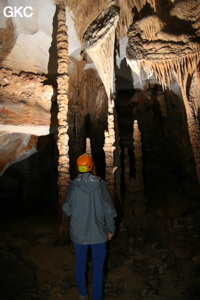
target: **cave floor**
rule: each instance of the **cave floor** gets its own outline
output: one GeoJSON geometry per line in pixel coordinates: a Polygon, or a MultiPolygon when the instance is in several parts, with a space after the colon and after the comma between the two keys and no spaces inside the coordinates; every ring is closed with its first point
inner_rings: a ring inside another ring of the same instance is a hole
{"type": "MultiPolygon", "coordinates": [[[[55,217],[43,215],[30,216],[14,218],[10,221],[6,220],[0,222],[1,231],[0,238],[0,279],[1,283],[0,294],[0,299],[5,300],[62,300],[66,299],[75,300],[78,298],[74,277],[74,271],[75,259],[73,245],[69,240],[62,243],[58,243],[58,223],[55,217]]],[[[120,225],[119,232],[113,241],[109,242],[107,248],[107,260],[105,266],[105,273],[104,300],[124,299],[127,300],[131,299],[136,300],[148,299],[157,300],[199,300],[200,273],[199,260],[196,268],[191,258],[176,258],[169,249],[161,249],[155,239],[152,243],[148,241],[144,242],[139,228],[131,235],[128,233],[127,228],[120,225]]],[[[92,268],[91,261],[88,259],[88,288],[91,295],[91,284],[92,268]]],[[[199,248],[197,249],[196,260],[200,259],[199,248]]],[[[129,220],[127,223],[130,226],[129,220]]]]}
{"type": "MultiPolygon", "coordinates": [[[[48,216],[30,216],[28,217],[20,217],[11,221],[5,221],[1,222],[1,233],[0,237],[1,241],[0,255],[1,263],[0,277],[3,284],[0,290],[0,299],[5,300],[34,300],[38,299],[43,300],[47,300],[68,299],[73,300],[78,299],[77,291],[74,278],[74,270],[75,260],[73,244],[70,241],[61,243],[58,242],[58,227],[57,220],[48,216]]],[[[114,268],[112,272],[106,273],[105,279],[107,286],[108,294],[103,298],[109,300],[116,299],[130,299],[127,297],[124,298],[124,291],[122,294],[120,289],[124,288],[124,283],[126,280],[126,285],[129,290],[132,286],[128,261],[123,264],[123,267],[114,268]]],[[[92,274],[90,257],[88,260],[88,290],[91,295],[91,278],[92,274]]]]}

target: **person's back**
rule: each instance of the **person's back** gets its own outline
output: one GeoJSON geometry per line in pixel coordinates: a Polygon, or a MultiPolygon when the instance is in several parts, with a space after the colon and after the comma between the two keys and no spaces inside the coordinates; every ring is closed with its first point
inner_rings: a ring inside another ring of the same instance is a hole
{"type": "Polygon", "coordinates": [[[70,187],[67,198],[67,202],[63,206],[63,210],[71,217],[70,228],[71,238],[75,243],[86,244],[96,244],[106,242],[107,238],[107,232],[114,232],[115,228],[114,225],[114,221],[112,226],[109,224],[113,221],[113,217],[117,215],[116,214],[114,207],[112,204],[109,193],[107,191],[106,187],[105,182],[98,177],[88,172],[79,174],[77,178],[70,183],[70,187]],[[108,229],[106,224],[110,225],[108,229]]]}
{"type": "Polygon", "coordinates": [[[105,181],[91,173],[94,164],[88,154],[83,154],[77,159],[77,163],[79,174],[73,181],[71,181],[69,186],[65,201],[62,207],[65,214],[70,217],[70,232],[71,238],[74,243],[76,256],[76,278],[79,294],[79,299],[87,299],[86,282],[85,274],[86,270],[86,262],[88,246],[91,246],[93,266],[93,300],[102,300],[103,278],[103,266],[106,254],[106,241],[111,240],[115,230],[114,219],[117,215],[111,199],[106,187],[105,181]]]}

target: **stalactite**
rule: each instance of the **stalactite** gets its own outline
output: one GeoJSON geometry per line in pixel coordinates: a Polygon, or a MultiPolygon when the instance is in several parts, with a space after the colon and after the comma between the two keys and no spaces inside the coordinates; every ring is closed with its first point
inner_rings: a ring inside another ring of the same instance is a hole
{"type": "Polygon", "coordinates": [[[200,60],[200,52],[196,52],[198,53],[189,54],[185,56],[179,58],[160,60],[149,60],[145,59],[137,60],[131,60],[127,59],[127,62],[133,71],[136,71],[141,78],[141,71],[144,70],[150,77],[153,72],[156,78],[161,84],[164,90],[165,89],[170,86],[173,81],[175,81],[175,75],[180,85],[183,83],[184,78],[187,74],[192,75],[197,65],[200,60]]]}
{"type": "MultiPolygon", "coordinates": [[[[194,154],[196,164],[197,174],[200,183],[200,144],[199,140],[200,134],[200,130],[198,122],[196,122],[194,115],[188,101],[187,91],[187,80],[188,76],[193,74],[200,60],[200,52],[196,51],[195,53],[185,55],[182,57],[177,57],[173,59],[157,60],[152,60],[142,59],[137,61],[137,63],[139,70],[144,69],[146,73],[150,75],[150,74],[154,73],[157,79],[162,85],[163,89],[169,87],[176,77],[179,84],[181,88],[183,100],[184,102],[187,116],[188,128],[190,139],[194,154]]],[[[135,61],[128,60],[128,63],[134,71],[135,61]]]]}
{"type": "MultiPolygon", "coordinates": [[[[63,203],[68,181],[69,181],[69,168],[68,145],[68,124],[67,120],[68,106],[68,41],[66,21],[66,13],[64,5],[58,5],[57,8],[58,13],[57,16],[58,20],[57,41],[58,67],[57,83],[58,87],[57,87],[58,119],[58,134],[57,145],[59,153],[58,166],[58,177],[59,199],[59,209],[63,203]]],[[[61,210],[59,210],[59,217],[60,217],[59,224],[59,231],[60,237],[67,229],[67,221],[63,214],[61,210]]]]}
{"type": "Polygon", "coordinates": [[[87,52],[92,59],[98,71],[107,93],[108,97],[108,128],[105,132],[105,141],[104,146],[106,165],[106,180],[108,185],[108,189],[112,196],[114,193],[114,176],[113,172],[114,164],[114,152],[115,148],[114,145],[115,141],[114,120],[114,102],[110,98],[112,91],[113,93],[114,63],[114,51],[115,35],[115,31],[119,17],[119,7],[113,4],[114,1],[110,1],[109,7],[101,13],[98,17],[90,26],[87,30],[84,36],[84,44],[87,52]]]}
{"type": "Polygon", "coordinates": [[[122,37],[126,36],[127,34],[127,30],[132,23],[133,21],[133,15],[134,15],[133,11],[134,5],[133,1],[116,0],[116,5],[120,7],[119,18],[119,20],[116,31],[117,40],[118,40],[122,37]]]}
{"type": "Polygon", "coordinates": [[[142,39],[148,40],[151,41],[155,40],[158,33],[163,30],[165,24],[158,16],[154,15],[153,16],[149,16],[145,18],[138,22],[140,31],[141,31],[141,35],[142,39]]]}
{"type": "Polygon", "coordinates": [[[83,36],[88,27],[97,17],[102,10],[105,10],[108,5],[109,1],[110,0],[100,0],[96,1],[92,0],[81,0],[83,1],[77,0],[67,0],[67,5],[72,12],[73,12],[75,23],[75,28],[80,41],[82,41],[83,36]]]}
{"type": "Polygon", "coordinates": [[[106,90],[108,97],[110,97],[110,92],[113,92],[113,66],[114,66],[113,62],[114,42],[114,29],[113,32],[108,36],[100,43],[95,47],[88,49],[87,52],[93,60],[101,78],[106,90]]]}
{"type": "Polygon", "coordinates": [[[101,13],[98,17],[89,27],[84,35],[84,44],[87,52],[92,59],[99,73],[99,75],[105,87],[109,99],[111,91],[113,93],[114,63],[114,51],[115,35],[115,31],[119,17],[119,8],[113,5],[101,13]]]}
{"type": "Polygon", "coordinates": [[[159,2],[159,0],[135,0],[135,5],[138,11],[140,12],[144,6],[148,3],[149,3],[154,10],[155,11],[157,11],[158,6],[159,2]]]}

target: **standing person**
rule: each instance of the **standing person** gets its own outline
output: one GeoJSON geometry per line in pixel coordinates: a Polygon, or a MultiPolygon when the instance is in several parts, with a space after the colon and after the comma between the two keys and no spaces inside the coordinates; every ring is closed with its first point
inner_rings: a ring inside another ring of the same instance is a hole
{"type": "Polygon", "coordinates": [[[92,294],[93,300],[103,300],[103,271],[106,252],[106,241],[112,239],[115,229],[114,219],[117,215],[104,181],[99,177],[92,174],[92,170],[94,166],[93,159],[87,154],[85,153],[77,158],[77,164],[79,175],[72,181],[70,183],[64,204],[63,204],[62,208],[65,214],[70,217],[70,234],[71,238],[74,243],[76,259],[75,275],[79,296],[79,300],[86,300],[88,297],[86,286],[86,267],[88,247],[91,247],[93,271],[92,286],[92,294]]]}

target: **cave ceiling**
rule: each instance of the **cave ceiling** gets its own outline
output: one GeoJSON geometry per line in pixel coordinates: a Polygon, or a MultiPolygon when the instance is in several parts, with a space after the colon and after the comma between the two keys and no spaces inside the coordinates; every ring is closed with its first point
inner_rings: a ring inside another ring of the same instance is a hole
{"type": "MultiPolygon", "coordinates": [[[[198,0],[136,0],[96,1],[86,0],[82,1],[72,0],[67,1],[35,0],[1,0],[0,5],[0,131],[0,148],[1,172],[5,171],[8,165],[30,155],[36,150],[37,138],[52,133],[56,133],[56,112],[52,109],[55,105],[56,91],[55,79],[57,74],[57,51],[56,47],[57,13],[56,5],[66,3],[66,20],[68,39],[69,91],[70,98],[68,104],[73,103],[73,98],[78,85],[82,85],[88,78],[96,78],[89,87],[100,90],[104,94],[95,105],[97,114],[105,118],[100,109],[106,106],[100,102],[107,94],[108,99],[120,91],[127,90],[137,90],[138,93],[146,91],[156,85],[174,92],[178,96],[184,98],[188,89],[187,83],[189,77],[192,83],[192,97],[196,115],[198,115],[199,107],[199,90],[200,30],[200,4],[198,0]],[[31,6],[32,17],[16,15],[5,16],[5,9],[8,5],[10,8],[31,6]],[[10,146],[9,154],[4,160],[4,151],[10,146]],[[18,142],[14,142],[15,138],[18,142]]],[[[86,96],[89,92],[85,91],[86,96]]]]}

